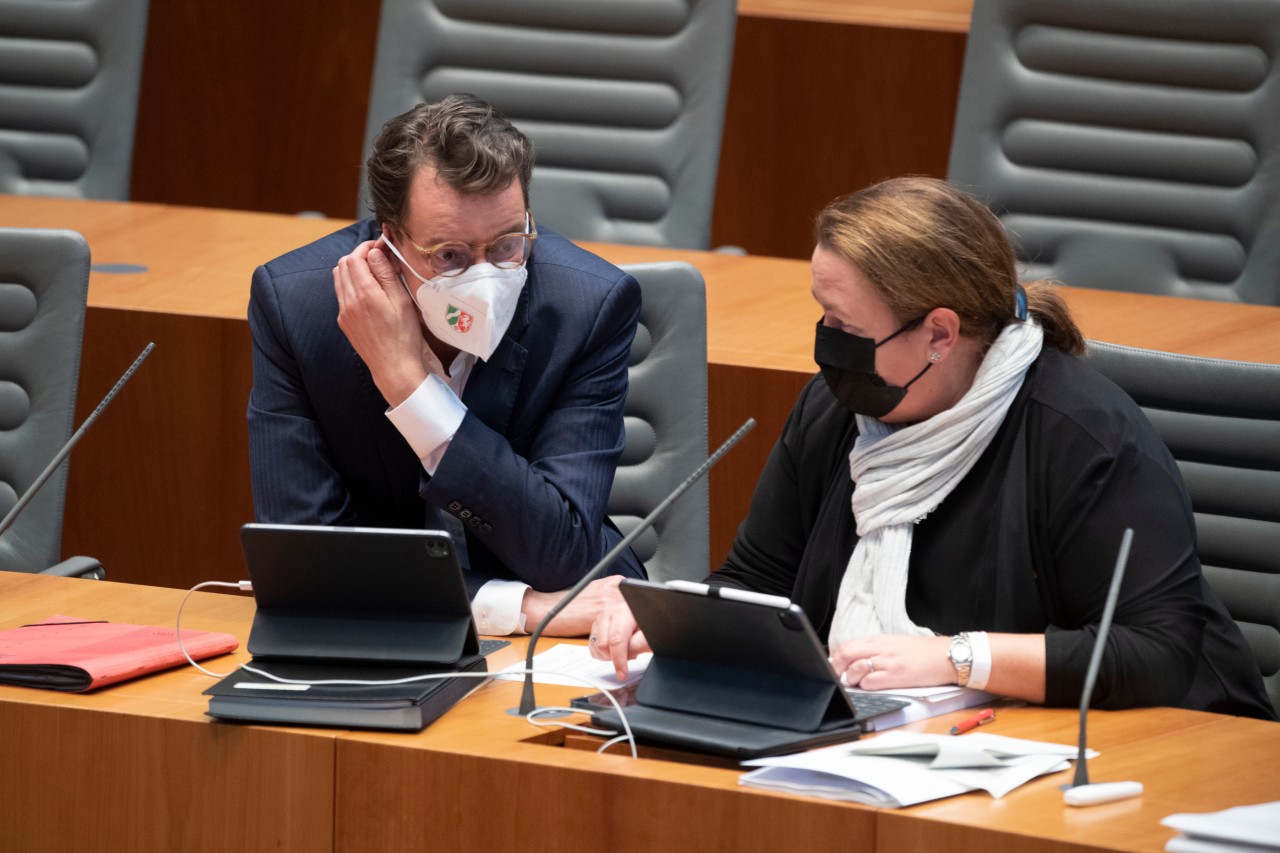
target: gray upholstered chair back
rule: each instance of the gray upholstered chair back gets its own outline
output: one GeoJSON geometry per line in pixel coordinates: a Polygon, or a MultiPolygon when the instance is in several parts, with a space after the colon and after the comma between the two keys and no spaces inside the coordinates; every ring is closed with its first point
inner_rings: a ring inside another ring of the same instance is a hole
{"type": "MultiPolygon", "coordinates": [[[[705,249],[710,245],[710,224],[736,20],[736,0],[533,0],[383,0],[364,150],[367,156],[383,123],[418,104],[462,91],[493,102],[535,143],[538,163],[531,189],[531,206],[538,221],[573,239],[705,249]]],[[[364,215],[366,177],[362,167],[360,215],[364,215]]]]}
{"type": "MultiPolygon", "coordinates": [[[[72,435],[90,261],[89,249],[81,234],[69,231],[0,228],[0,518],[4,517],[72,435]]],[[[38,572],[59,561],[67,468],[64,462],[0,540],[0,568],[38,572]]]]}
{"type": "Polygon", "coordinates": [[[1272,0],[975,0],[947,177],[989,203],[1020,243],[1028,279],[1055,278],[1069,285],[1280,305],[1280,5],[1272,0]]]}
{"type": "Polygon", "coordinates": [[[76,0],[72,2],[0,2],[0,192],[124,200],[128,198],[137,107],[149,0],[76,0]]]}
{"type": "Polygon", "coordinates": [[[1259,664],[1273,707],[1280,713],[1280,366],[1207,359],[1093,342],[1089,344],[1089,362],[1136,399],[1178,461],[1196,516],[1199,553],[1206,577],[1240,626],[1259,664]]]}
{"type": "MultiPolygon", "coordinates": [[[[682,261],[623,266],[640,283],[643,300],[639,324],[630,354],[629,391],[625,409],[626,443],[609,500],[608,513],[622,531],[628,533],[700,465],[707,457],[707,365],[705,284],[698,270],[682,261]]],[[[658,517],[653,528],[640,535],[632,547],[653,580],[702,579],[710,572],[708,482],[705,476],[658,517]]]]}

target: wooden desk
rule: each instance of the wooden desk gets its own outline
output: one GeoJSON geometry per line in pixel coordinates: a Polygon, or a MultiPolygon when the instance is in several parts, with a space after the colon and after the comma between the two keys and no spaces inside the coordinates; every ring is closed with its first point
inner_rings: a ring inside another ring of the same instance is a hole
{"type": "MultiPolygon", "coordinates": [[[[0,195],[0,226],[73,228],[88,238],[95,264],[142,264],[147,270],[131,274],[92,273],[78,408],[82,420],[149,339],[158,342],[157,351],[79,445],[71,461],[63,551],[98,556],[114,579],[184,587],[202,580],[243,578],[237,528],[252,519],[245,411],[251,380],[249,335],[245,318],[251,272],[258,264],[340,227],[343,221],[159,205],[82,201],[0,195]]],[[[682,259],[698,267],[707,281],[710,442],[715,447],[750,415],[761,423],[710,475],[712,566],[722,561],[746,509],[760,470],[798,392],[812,373],[812,326],[820,312],[810,296],[808,263],[796,260],[608,245],[588,246],[617,264],[682,259]]],[[[1280,309],[1071,288],[1065,293],[1085,332],[1096,339],[1198,355],[1280,363],[1280,309]]]]}
{"type": "MultiPolygon", "coordinates": [[[[885,853],[959,853],[976,850],[1015,850],[1025,852],[1111,849],[1133,851],[1161,851],[1174,832],[1160,825],[1160,819],[1181,811],[1209,811],[1277,799],[1280,785],[1269,777],[1256,787],[1246,779],[1260,780],[1249,768],[1272,768],[1280,758],[1280,726],[1272,722],[1150,708],[1141,712],[1090,713],[1089,745],[1102,753],[1089,764],[1091,781],[1141,780],[1145,788],[1142,798],[1087,808],[1065,807],[1058,786],[1070,780],[1067,773],[1035,780],[1002,800],[975,804],[972,796],[936,801],[905,810],[881,812],[877,825],[877,849],[885,853]]],[[[1078,722],[1073,713],[1028,709],[1027,715],[1001,712],[999,733],[1065,743],[1075,742],[1078,722]]]]}
{"type": "MultiPolygon", "coordinates": [[[[333,733],[213,724],[204,714],[209,678],[188,667],[149,676],[90,694],[69,694],[15,687],[0,688],[0,849],[16,851],[114,850],[203,853],[331,850],[334,810],[335,742],[333,733]]],[[[0,628],[16,627],[57,613],[140,624],[172,625],[181,593],[169,589],[0,572],[0,628]]],[[[184,612],[184,627],[230,632],[244,640],[254,607],[251,597],[194,593],[184,612]]],[[[227,671],[249,656],[241,652],[205,664],[216,671],[227,671]]]]}
{"type": "MultiPolygon", "coordinates": [[[[1160,851],[1172,832],[1158,825],[1166,814],[1280,799],[1280,776],[1266,771],[1280,761],[1280,725],[1175,709],[1096,712],[1090,718],[1090,744],[1103,753],[1089,765],[1095,780],[1136,779],[1148,786],[1144,798],[1080,811],[1063,806],[1058,788],[1067,773],[1035,780],[999,801],[977,793],[895,811],[739,788],[737,768],[722,762],[604,755],[561,746],[560,729],[538,729],[504,712],[518,702],[519,684],[495,681],[478,691],[420,734],[400,734],[222,724],[203,716],[208,678],[186,667],[83,695],[0,687],[0,799],[5,850],[103,849],[103,838],[129,851],[332,851],[653,850],[900,851],[1160,851]]],[[[140,623],[170,624],[183,593],[177,590],[0,572],[0,630],[59,613],[140,623]]],[[[196,593],[184,613],[184,626],[247,636],[253,602],[244,596],[196,593]]],[[[1023,707],[1000,711],[997,733],[1068,743],[1075,741],[1074,712],[1023,707]]],[[[584,691],[543,685],[538,690],[540,704],[561,702],[584,691]]],[[[493,655],[492,670],[523,658],[519,642],[493,655]]],[[[912,725],[916,730],[945,731],[963,712],[912,725]]],[[[206,664],[219,672],[248,657],[242,650],[206,664]]]]}
{"type": "Polygon", "coordinates": [[[968,32],[974,0],[738,0],[738,13],[740,17],[765,18],[811,21],[832,24],[845,24],[896,27],[962,33],[968,32]]]}

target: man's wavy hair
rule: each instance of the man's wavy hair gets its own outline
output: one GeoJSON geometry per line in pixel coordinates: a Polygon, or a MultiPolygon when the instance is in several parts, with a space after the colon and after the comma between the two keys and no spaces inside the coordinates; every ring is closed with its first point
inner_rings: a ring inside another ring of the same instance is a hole
{"type": "Polygon", "coordinates": [[[446,184],[461,194],[483,194],[501,191],[514,180],[519,180],[526,207],[535,156],[533,145],[496,107],[471,94],[453,94],[431,104],[421,104],[385,123],[374,142],[373,151],[367,162],[369,200],[377,221],[403,233],[408,191],[415,174],[425,165],[433,166],[446,184]]]}

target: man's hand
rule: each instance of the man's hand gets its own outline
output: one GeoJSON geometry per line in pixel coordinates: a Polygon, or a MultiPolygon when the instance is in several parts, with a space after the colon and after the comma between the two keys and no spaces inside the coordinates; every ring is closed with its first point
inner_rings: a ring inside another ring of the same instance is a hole
{"type": "MultiPolygon", "coordinates": [[[[577,637],[587,635],[594,621],[603,608],[616,601],[621,601],[621,595],[617,588],[621,580],[621,576],[610,576],[592,581],[548,626],[544,632],[546,636],[577,637]]],[[[525,629],[531,633],[555,604],[561,600],[567,591],[540,592],[530,589],[526,593],[521,607],[525,617],[525,629]]]]}
{"type": "Polygon", "coordinates": [[[332,273],[339,306],[338,325],[368,367],[373,379],[389,406],[399,406],[427,377],[425,353],[426,345],[416,304],[406,290],[389,255],[372,240],[358,245],[353,252],[341,258],[332,273]]]}
{"type": "Polygon", "coordinates": [[[615,673],[620,681],[626,679],[628,672],[627,662],[650,648],[620,592],[615,589],[613,594],[604,604],[590,629],[589,649],[593,657],[602,660],[611,660],[615,668],[615,673]]]}

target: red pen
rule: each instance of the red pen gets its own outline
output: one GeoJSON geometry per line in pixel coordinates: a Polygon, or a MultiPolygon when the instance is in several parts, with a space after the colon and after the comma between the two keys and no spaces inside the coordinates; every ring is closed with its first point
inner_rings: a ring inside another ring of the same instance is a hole
{"type": "Polygon", "coordinates": [[[980,726],[985,725],[995,720],[995,712],[992,708],[987,708],[963,720],[951,728],[950,735],[956,735],[963,734],[980,726]]]}

